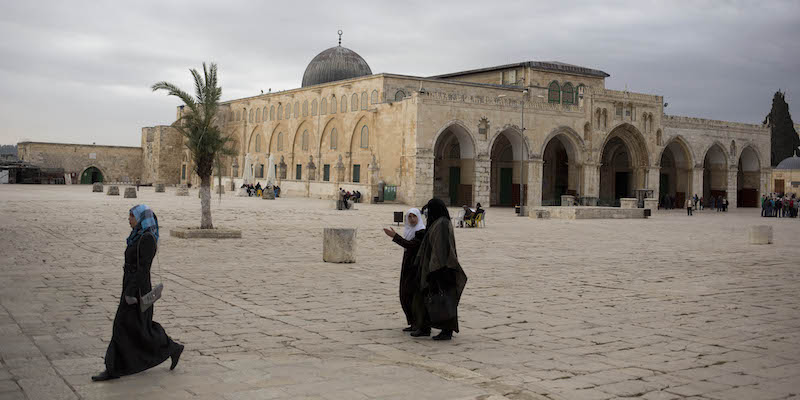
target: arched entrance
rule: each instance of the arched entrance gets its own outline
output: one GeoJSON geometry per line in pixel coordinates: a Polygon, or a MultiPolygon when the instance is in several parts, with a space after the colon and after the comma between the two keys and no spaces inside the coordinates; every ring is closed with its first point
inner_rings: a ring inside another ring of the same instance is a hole
{"type": "Polygon", "coordinates": [[[687,147],[684,142],[677,140],[672,140],[665,148],[662,153],[660,161],[659,194],[659,206],[667,208],[681,208],[685,205],[686,198],[695,195],[691,193],[692,183],[692,172],[693,162],[687,147]]]}
{"type": "Polygon", "coordinates": [[[438,137],[434,146],[434,173],[433,192],[434,196],[453,206],[473,203],[473,198],[475,154],[473,141],[466,129],[457,124],[452,124],[442,131],[438,137]]]}
{"type": "Polygon", "coordinates": [[[645,169],[649,163],[647,153],[647,149],[641,134],[636,128],[628,124],[624,124],[615,128],[610,132],[602,149],[601,157],[599,205],[608,206],[619,206],[621,198],[635,198],[635,190],[646,188],[646,176],[645,169]]]}
{"type": "Polygon", "coordinates": [[[92,166],[85,169],[81,175],[81,181],[80,179],[81,184],[92,184],[98,182],[103,183],[103,175],[101,171],[97,168],[92,166]]]}
{"type": "Polygon", "coordinates": [[[507,129],[496,136],[492,144],[490,154],[491,169],[490,182],[490,205],[495,206],[512,206],[520,203],[520,193],[526,194],[527,185],[520,191],[521,174],[523,161],[527,156],[527,148],[522,138],[516,130],[507,129]]]}
{"type": "Polygon", "coordinates": [[[707,151],[704,159],[703,182],[703,196],[705,204],[711,204],[710,198],[718,199],[727,198],[728,180],[728,164],[724,149],[720,145],[715,144],[707,151]]]}
{"type": "Polygon", "coordinates": [[[579,184],[576,152],[574,143],[569,140],[566,134],[561,133],[554,136],[547,143],[543,151],[542,156],[543,163],[542,168],[542,206],[556,206],[561,205],[561,196],[567,194],[574,195],[578,195],[578,188],[579,184]]]}
{"type": "Polygon", "coordinates": [[[742,152],[739,158],[738,164],[737,183],[737,207],[759,207],[760,167],[760,163],[757,154],[753,148],[748,146],[742,152]]]}

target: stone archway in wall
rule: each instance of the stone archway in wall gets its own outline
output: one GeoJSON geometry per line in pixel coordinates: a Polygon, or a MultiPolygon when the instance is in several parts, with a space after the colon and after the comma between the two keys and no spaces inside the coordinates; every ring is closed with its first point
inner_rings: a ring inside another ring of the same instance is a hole
{"type": "Polygon", "coordinates": [[[694,161],[693,161],[687,144],[681,139],[673,139],[664,149],[660,157],[659,189],[658,198],[660,207],[679,208],[684,207],[686,198],[695,195],[691,192],[692,188],[693,170],[694,161]]]}
{"type": "Polygon", "coordinates": [[[473,203],[475,180],[475,148],[473,140],[465,128],[457,124],[453,123],[440,132],[434,145],[434,169],[433,192],[434,197],[440,198],[447,204],[454,206],[473,203]]]}
{"type": "Polygon", "coordinates": [[[546,143],[542,152],[542,206],[556,206],[561,205],[561,196],[568,194],[579,197],[580,175],[579,161],[577,145],[568,137],[567,133],[562,132],[551,137],[546,143]]]}
{"type": "Polygon", "coordinates": [[[760,207],[760,197],[759,190],[760,186],[761,170],[759,157],[755,150],[751,147],[747,145],[739,156],[737,178],[737,207],[760,207]]]}
{"type": "Polygon", "coordinates": [[[92,184],[98,182],[102,183],[104,181],[104,177],[102,171],[98,168],[94,166],[89,166],[81,173],[80,178],[80,184],[92,184]]]}
{"type": "Polygon", "coordinates": [[[520,184],[522,177],[523,160],[527,159],[528,149],[524,140],[516,129],[506,129],[495,136],[490,148],[490,206],[513,206],[520,203],[520,192],[524,197],[527,192],[527,184],[520,191],[520,184]]]}
{"type": "Polygon", "coordinates": [[[649,164],[647,149],[643,136],[636,128],[629,124],[623,124],[613,129],[608,135],[601,151],[600,184],[598,205],[607,206],[619,206],[621,198],[635,198],[635,190],[646,188],[646,169],[649,164]]]}
{"type": "Polygon", "coordinates": [[[705,153],[703,167],[703,192],[704,204],[711,204],[710,198],[718,199],[727,197],[728,183],[728,163],[726,154],[722,146],[718,144],[713,144],[705,153]]]}

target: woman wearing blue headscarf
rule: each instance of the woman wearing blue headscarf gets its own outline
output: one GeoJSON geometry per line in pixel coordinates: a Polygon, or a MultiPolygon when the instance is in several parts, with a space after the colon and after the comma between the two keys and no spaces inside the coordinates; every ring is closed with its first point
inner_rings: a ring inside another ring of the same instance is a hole
{"type": "Polygon", "coordinates": [[[152,290],[150,272],[150,268],[156,252],[159,235],[157,217],[147,205],[137,205],[129,211],[129,222],[132,230],[127,240],[127,247],[125,251],[125,259],[122,292],[113,325],[112,338],[107,350],[105,358],[106,369],[101,373],[92,377],[93,381],[103,381],[140,372],[158,365],[170,358],[172,362],[170,369],[174,369],[177,364],[184,347],[170,339],[160,324],[153,321],[153,305],[142,312],[139,305],[143,296],[152,290]]]}

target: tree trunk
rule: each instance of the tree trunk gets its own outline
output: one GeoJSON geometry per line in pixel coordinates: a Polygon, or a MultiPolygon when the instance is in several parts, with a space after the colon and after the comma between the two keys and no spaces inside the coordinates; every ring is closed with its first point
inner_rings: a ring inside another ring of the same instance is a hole
{"type": "Polygon", "coordinates": [[[211,197],[210,190],[211,176],[201,176],[200,194],[201,206],[201,229],[213,229],[210,205],[211,197]]]}

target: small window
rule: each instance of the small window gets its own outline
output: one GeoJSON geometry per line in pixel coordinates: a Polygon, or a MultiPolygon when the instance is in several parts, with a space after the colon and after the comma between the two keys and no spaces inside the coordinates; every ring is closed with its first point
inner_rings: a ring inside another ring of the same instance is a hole
{"type": "Polygon", "coordinates": [[[255,152],[261,152],[261,138],[259,134],[257,134],[255,140],[255,152]]]}
{"type": "Polygon", "coordinates": [[[291,104],[287,104],[285,112],[285,119],[287,119],[287,120],[291,118],[292,110],[291,104]]]}
{"type": "Polygon", "coordinates": [[[268,119],[268,113],[267,115],[268,110],[266,106],[264,106],[262,114],[262,122],[266,122],[268,119]]]}
{"type": "Polygon", "coordinates": [[[548,90],[548,102],[553,103],[560,103],[561,101],[561,97],[560,99],[561,92],[559,84],[555,81],[549,85],[548,90]]]}
{"type": "Polygon", "coordinates": [[[307,130],[305,130],[302,135],[301,140],[301,147],[303,151],[308,151],[309,147],[309,135],[307,130]]]}
{"type": "Polygon", "coordinates": [[[361,133],[361,139],[360,148],[365,149],[369,147],[369,132],[368,128],[365,124],[362,128],[361,133]]]}
{"type": "Polygon", "coordinates": [[[574,104],[574,91],[573,87],[571,83],[567,83],[563,86],[562,90],[562,94],[563,104],[574,104]]]}
{"type": "Polygon", "coordinates": [[[330,136],[330,149],[334,151],[337,147],[338,138],[337,137],[337,132],[335,128],[334,127],[331,131],[330,136]]]}
{"type": "Polygon", "coordinates": [[[263,178],[264,176],[264,166],[263,164],[259,164],[257,169],[256,172],[256,178],[263,178]]]}
{"type": "Polygon", "coordinates": [[[236,111],[236,121],[240,121],[241,117],[241,113],[240,111],[236,111]]]}
{"type": "Polygon", "coordinates": [[[360,181],[360,166],[359,164],[355,164],[354,166],[353,164],[353,177],[352,182],[355,183],[359,183],[360,181]]]}
{"type": "Polygon", "coordinates": [[[318,104],[316,99],[314,99],[311,104],[311,114],[312,116],[316,116],[317,114],[317,110],[318,104]]]}
{"type": "Polygon", "coordinates": [[[327,100],[328,99],[324,98],[321,100],[320,107],[320,115],[326,115],[327,113],[327,100]]]}
{"type": "Polygon", "coordinates": [[[342,96],[341,99],[341,107],[340,112],[343,113],[347,112],[347,100],[346,96],[342,96]]]}
{"type": "Polygon", "coordinates": [[[299,102],[295,102],[294,107],[294,118],[299,118],[300,114],[300,106],[299,102]]]}
{"type": "Polygon", "coordinates": [[[323,169],[323,181],[327,181],[326,182],[330,180],[330,165],[328,164],[324,164],[323,169]]]}
{"type": "Polygon", "coordinates": [[[249,122],[252,123],[254,122],[254,111],[252,108],[249,113],[249,122]]]}
{"type": "Polygon", "coordinates": [[[279,104],[278,108],[277,109],[277,119],[280,120],[282,119],[283,115],[283,106],[279,104]]]}
{"type": "Polygon", "coordinates": [[[302,180],[302,165],[300,164],[296,164],[296,180],[302,180]]]}
{"type": "Polygon", "coordinates": [[[282,132],[278,134],[277,139],[277,151],[283,151],[283,136],[282,132]]]}
{"type": "Polygon", "coordinates": [[[330,113],[332,114],[336,114],[337,110],[337,101],[335,95],[331,100],[330,113]]]}
{"type": "Polygon", "coordinates": [[[303,102],[302,109],[302,116],[307,118],[309,110],[308,109],[308,102],[307,100],[303,102]]]}
{"type": "Polygon", "coordinates": [[[395,101],[401,101],[405,98],[405,94],[402,90],[398,90],[395,94],[395,101]]]}
{"type": "Polygon", "coordinates": [[[182,165],[181,174],[181,179],[184,180],[186,179],[186,165],[182,165]]]}
{"type": "Polygon", "coordinates": [[[351,111],[357,111],[359,108],[359,100],[358,95],[354,93],[351,98],[351,103],[350,107],[351,111]]]}
{"type": "Polygon", "coordinates": [[[615,103],[615,115],[618,117],[622,117],[623,115],[623,106],[621,103],[617,103],[616,105],[615,103]]]}
{"type": "Polygon", "coordinates": [[[366,110],[368,107],[368,102],[367,104],[368,99],[367,94],[366,92],[362,92],[361,97],[361,110],[366,110]]]}
{"type": "Polygon", "coordinates": [[[256,122],[260,122],[260,121],[262,117],[262,113],[261,109],[258,109],[257,111],[256,118],[256,122]]]}
{"type": "Polygon", "coordinates": [[[377,104],[379,101],[379,95],[377,90],[373,90],[372,94],[371,95],[371,104],[377,104]]]}
{"type": "Polygon", "coordinates": [[[272,121],[274,120],[275,108],[276,107],[272,106],[270,108],[269,118],[271,122],[272,121]]]}

